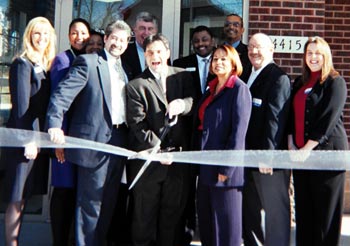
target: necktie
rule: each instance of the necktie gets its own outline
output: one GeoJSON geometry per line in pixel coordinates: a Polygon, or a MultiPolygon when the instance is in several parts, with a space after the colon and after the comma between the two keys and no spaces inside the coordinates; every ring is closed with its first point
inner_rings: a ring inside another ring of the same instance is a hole
{"type": "Polygon", "coordinates": [[[209,59],[207,58],[203,58],[202,60],[204,64],[203,70],[202,72],[201,85],[202,93],[204,93],[206,89],[207,80],[208,72],[208,67],[209,59]]]}
{"type": "Polygon", "coordinates": [[[119,77],[119,80],[125,83],[126,82],[125,79],[124,71],[121,64],[121,60],[119,59],[117,59],[115,64],[115,68],[119,77]]]}
{"type": "Polygon", "coordinates": [[[166,76],[164,75],[160,75],[159,80],[158,78],[158,82],[164,94],[165,92],[166,94],[166,76]]]}

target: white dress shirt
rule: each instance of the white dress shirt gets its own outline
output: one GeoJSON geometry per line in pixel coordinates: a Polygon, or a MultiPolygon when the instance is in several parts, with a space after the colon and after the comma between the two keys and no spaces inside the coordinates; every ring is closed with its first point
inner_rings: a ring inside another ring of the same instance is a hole
{"type": "Polygon", "coordinates": [[[108,65],[110,74],[111,82],[111,97],[112,113],[111,118],[112,116],[112,124],[114,125],[118,125],[126,122],[126,97],[125,86],[128,80],[124,70],[122,70],[123,75],[120,75],[117,71],[115,67],[116,66],[117,58],[109,54],[107,50],[105,50],[107,57],[108,65]],[[119,77],[124,75],[124,78],[119,77]]]}

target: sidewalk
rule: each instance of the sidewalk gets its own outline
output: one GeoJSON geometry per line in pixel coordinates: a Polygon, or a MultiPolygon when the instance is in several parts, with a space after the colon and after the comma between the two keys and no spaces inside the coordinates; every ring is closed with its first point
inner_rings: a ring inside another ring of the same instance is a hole
{"type": "MultiPolygon", "coordinates": [[[[50,224],[47,222],[25,222],[22,227],[21,235],[20,240],[20,246],[51,246],[52,242],[50,224]]],[[[339,246],[350,246],[350,215],[344,215],[343,219],[342,228],[342,232],[341,241],[339,246]]],[[[4,230],[3,219],[0,222],[0,246],[5,246],[4,239],[4,230]]],[[[295,231],[293,228],[291,237],[292,239],[291,246],[294,246],[294,241],[295,231]]],[[[201,245],[200,242],[193,242],[192,246],[193,245],[201,245]]]]}

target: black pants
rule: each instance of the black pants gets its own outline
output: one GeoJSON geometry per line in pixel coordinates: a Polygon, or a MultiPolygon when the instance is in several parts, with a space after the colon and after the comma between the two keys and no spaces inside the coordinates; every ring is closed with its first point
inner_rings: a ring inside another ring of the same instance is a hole
{"type": "Polygon", "coordinates": [[[293,172],[295,191],[296,221],[296,246],[319,246],[338,245],[340,236],[344,189],[345,175],[345,171],[321,171],[295,170],[293,172]]]}
{"type": "Polygon", "coordinates": [[[74,245],[74,231],[73,227],[75,210],[76,192],[76,188],[69,188],[55,187],[52,194],[50,205],[51,229],[52,229],[53,243],[54,246],[63,246],[74,245]]]}

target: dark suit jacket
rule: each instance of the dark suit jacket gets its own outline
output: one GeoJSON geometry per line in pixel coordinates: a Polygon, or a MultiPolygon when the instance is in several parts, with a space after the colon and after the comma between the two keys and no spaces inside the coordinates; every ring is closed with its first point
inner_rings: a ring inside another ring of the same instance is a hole
{"type": "MultiPolygon", "coordinates": [[[[103,143],[108,143],[111,138],[112,129],[111,108],[111,80],[105,52],[104,49],[100,54],[94,54],[80,55],[74,61],[65,79],[60,82],[57,88],[51,97],[47,115],[48,128],[56,127],[60,128],[62,124],[64,114],[69,108],[71,113],[70,124],[68,134],[70,136],[91,140],[103,143]]],[[[106,153],[89,150],[77,149],[66,149],[66,159],[72,162],[85,167],[95,167],[105,157],[106,153]]]]}
{"type": "MultiPolygon", "coordinates": [[[[176,99],[183,99],[185,103],[185,110],[183,115],[189,115],[192,111],[193,99],[194,91],[191,83],[192,78],[190,74],[181,68],[169,67],[166,83],[167,92],[165,96],[150,70],[146,69],[139,77],[129,82],[127,86],[127,120],[130,131],[130,147],[136,151],[140,151],[154,147],[158,141],[162,130],[164,126],[166,112],[168,103],[176,99]]],[[[185,150],[189,149],[190,134],[186,132],[191,126],[186,125],[181,114],[175,126],[172,127],[166,138],[162,143],[162,148],[169,147],[181,147],[185,150]]],[[[133,167],[130,174],[136,174],[139,168],[135,165],[127,165],[133,167]]]]}
{"type": "Polygon", "coordinates": [[[121,55],[122,63],[128,67],[129,67],[130,71],[130,79],[132,79],[136,77],[143,72],[142,71],[142,70],[139,57],[137,52],[136,41],[136,40],[129,42],[128,46],[124,53],[121,55]]]}
{"type": "MultiPolygon", "coordinates": [[[[240,41],[239,45],[235,48],[238,53],[243,67],[243,71],[240,77],[244,82],[247,82],[251,72],[252,66],[248,56],[248,50],[247,45],[240,41]]],[[[227,44],[226,42],[225,44],[227,44]]]]}
{"type": "MultiPolygon", "coordinates": [[[[342,113],[344,109],[347,95],[347,90],[345,80],[340,76],[334,77],[336,78],[328,77],[322,86],[318,81],[314,86],[308,95],[305,106],[305,113],[304,134],[305,144],[309,138],[320,143],[316,148],[318,150],[348,150],[348,143],[346,133],[343,122],[343,117],[342,113]]],[[[295,94],[302,86],[301,78],[298,77],[293,84],[293,99],[295,94]]],[[[294,110],[291,110],[291,117],[289,121],[290,125],[290,133],[294,135],[294,110]]]]}
{"type": "MultiPolygon", "coordinates": [[[[174,60],[173,65],[173,66],[178,67],[184,68],[189,71],[190,69],[191,71],[190,72],[193,78],[194,86],[196,95],[196,99],[195,101],[199,100],[202,96],[201,85],[199,70],[198,66],[198,62],[196,54],[191,54],[191,55],[174,60]],[[192,69],[196,69],[193,72],[192,69]]],[[[211,74],[208,70],[208,76],[207,81],[210,81],[215,78],[215,75],[211,74]]]]}
{"type": "MultiPolygon", "coordinates": [[[[235,76],[230,76],[231,81],[236,79],[233,88],[225,87],[206,108],[204,117],[203,130],[201,136],[201,150],[245,150],[245,139],[252,106],[251,101],[251,96],[248,88],[245,83],[235,76]]],[[[200,183],[215,186],[242,186],[244,181],[243,167],[226,167],[204,165],[200,167],[200,183]],[[222,174],[230,177],[223,183],[218,183],[218,174],[222,174]]],[[[202,101],[209,96],[209,91],[207,91],[202,101]]]]}
{"type": "Polygon", "coordinates": [[[253,107],[246,138],[246,149],[251,150],[264,150],[285,149],[287,145],[286,137],[287,131],[286,127],[289,113],[291,88],[290,80],[287,74],[283,71],[274,63],[270,63],[259,74],[250,88],[253,102],[252,103],[253,107]]]}

